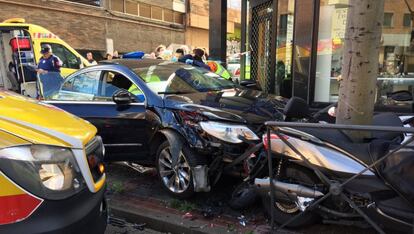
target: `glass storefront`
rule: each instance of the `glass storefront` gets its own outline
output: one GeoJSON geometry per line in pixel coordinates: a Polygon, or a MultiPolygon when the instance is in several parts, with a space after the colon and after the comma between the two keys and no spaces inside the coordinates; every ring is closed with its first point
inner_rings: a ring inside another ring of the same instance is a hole
{"type": "MultiPolygon", "coordinates": [[[[409,8],[406,4],[409,4],[411,9],[414,9],[414,0],[385,0],[383,31],[381,42],[380,53],[378,60],[378,74],[376,102],[377,106],[386,106],[397,105],[404,107],[411,108],[411,103],[400,103],[390,100],[390,94],[397,91],[406,90],[413,93],[414,89],[414,53],[412,20],[409,8]]],[[[344,50],[344,42],[348,9],[348,0],[320,0],[319,27],[318,34],[317,55],[314,96],[314,102],[334,102],[338,100],[339,85],[338,81],[341,74],[341,69],[344,50]]]]}
{"type": "Polygon", "coordinates": [[[277,40],[276,57],[276,70],[275,74],[276,78],[275,86],[276,94],[287,97],[291,96],[292,86],[292,73],[291,75],[292,67],[293,38],[294,28],[294,14],[295,0],[278,0],[278,24],[277,35],[276,42],[277,40]]]}
{"type": "MultiPolygon", "coordinates": [[[[245,35],[247,53],[242,65],[246,71],[244,78],[255,80],[265,91],[286,97],[297,96],[305,99],[316,108],[338,100],[339,84],[343,60],[345,34],[349,4],[349,0],[249,0],[248,5],[248,10],[246,26],[248,29],[245,35]]],[[[412,101],[396,101],[391,99],[391,94],[400,91],[414,92],[414,12],[410,12],[414,7],[414,0],[385,0],[383,29],[379,56],[375,62],[378,62],[378,74],[376,96],[376,110],[389,110],[403,112],[412,111],[412,101]]]]}

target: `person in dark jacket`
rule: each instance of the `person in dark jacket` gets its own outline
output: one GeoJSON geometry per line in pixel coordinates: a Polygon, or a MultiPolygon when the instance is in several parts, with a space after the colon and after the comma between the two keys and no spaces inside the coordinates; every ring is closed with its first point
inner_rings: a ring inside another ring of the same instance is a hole
{"type": "Polygon", "coordinates": [[[60,68],[61,68],[63,64],[61,60],[56,56],[52,53],[52,49],[50,45],[48,44],[43,44],[41,50],[42,57],[40,59],[38,63],[37,72],[40,74],[44,74],[49,72],[53,72],[60,73],[60,68]]]}
{"type": "Polygon", "coordinates": [[[210,71],[211,70],[209,66],[207,64],[206,65],[202,59],[204,55],[204,51],[201,49],[197,48],[193,50],[193,56],[192,54],[188,54],[181,57],[178,61],[184,63],[195,66],[200,67],[201,67],[210,71]]]}

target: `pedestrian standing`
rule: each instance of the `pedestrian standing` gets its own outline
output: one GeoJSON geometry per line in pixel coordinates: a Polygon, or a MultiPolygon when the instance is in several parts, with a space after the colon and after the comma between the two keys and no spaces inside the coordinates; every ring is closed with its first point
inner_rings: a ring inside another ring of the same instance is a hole
{"type": "Polygon", "coordinates": [[[106,55],[106,60],[111,61],[113,58],[112,54],[108,53],[106,55]]]}
{"type": "Polygon", "coordinates": [[[112,59],[119,59],[120,58],[119,55],[118,51],[116,50],[113,52],[112,59]]]}
{"type": "Polygon", "coordinates": [[[176,50],[174,55],[172,59],[172,61],[176,62],[181,58],[184,56],[184,50],[180,48],[176,50]]]}
{"type": "Polygon", "coordinates": [[[161,44],[162,45],[157,46],[157,48],[155,50],[155,55],[156,59],[163,59],[163,55],[165,50],[166,50],[166,46],[161,44]]]}
{"type": "Polygon", "coordinates": [[[184,63],[198,67],[201,67],[210,71],[211,71],[211,68],[206,64],[205,64],[203,60],[204,52],[202,49],[198,48],[197,48],[193,50],[193,54],[188,54],[181,57],[178,61],[184,63]]]}
{"type": "Polygon", "coordinates": [[[45,74],[49,72],[53,72],[60,73],[60,68],[61,68],[63,64],[61,60],[56,56],[52,53],[52,49],[50,45],[48,44],[43,44],[41,50],[42,57],[40,59],[38,65],[37,72],[40,74],[45,74]]]}
{"type": "Polygon", "coordinates": [[[92,65],[97,65],[97,62],[94,60],[92,52],[88,52],[87,54],[87,58],[88,62],[92,65]]]}

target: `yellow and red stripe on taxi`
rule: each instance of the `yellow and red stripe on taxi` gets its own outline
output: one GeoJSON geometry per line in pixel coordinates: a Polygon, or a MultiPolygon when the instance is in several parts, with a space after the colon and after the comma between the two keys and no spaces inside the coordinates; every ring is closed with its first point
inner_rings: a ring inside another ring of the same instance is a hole
{"type": "Polygon", "coordinates": [[[0,171],[0,225],[5,224],[9,224],[21,221],[29,217],[42,203],[43,199],[38,198],[31,194],[27,192],[14,183],[8,178],[0,171]]]}

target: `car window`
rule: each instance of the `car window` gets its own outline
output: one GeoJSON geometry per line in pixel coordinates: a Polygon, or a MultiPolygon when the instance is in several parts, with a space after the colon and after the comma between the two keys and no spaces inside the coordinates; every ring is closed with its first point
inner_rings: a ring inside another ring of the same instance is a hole
{"type": "Polygon", "coordinates": [[[222,78],[216,74],[201,68],[178,63],[165,63],[142,68],[132,69],[142,80],[146,82],[148,87],[155,93],[159,94],[183,92],[203,92],[226,89],[235,87],[235,84],[222,78]]]}
{"type": "MultiPolygon", "coordinates": [[[[52,95],[44,98],[50,100],[62,100],[66,101],[70,100],[77,101],[94,101],[99,94],[99,83],[101,71],[91,71],[90,72],[86,72],[73,76],[66,78],[60,87],[60,89],[55,91],[52,95]]],[[[44,86],[48,86],[45,83],[44,86]]]]}
{"type": "Polygon", "coordinates": [[[122,89],[125,90],[129,91],[131,93],[136,96],[136,102],[144,102],[145,98],[143,92],[134,84],[133,84],[131,80],[125,76],[119,73],[112,71],[104,71],[102,80],[102,84],[100,87],[99,93],[99,97],[102,99],[108,100],[112,100],[112,97],[115,92],[122,89]]]}
{"type": "Polygon", "coordinates": [[[74,54],[68,49],[62,45],[61,44],[51,43],[42,43],[42,45],[45,44],[49,44],[52,48],[52,50],[53,54],[61,59],[63,65],[61,66],[64,68],[76,69],[80,69],[80,65],[77,56],[74,54]]]}
{"type": "Polygon", "coordinates": [[[122,74],[110,71],[89,71],[68,77],[61,82],[57,82],[59,73],[56,73],[56,76],[52,77],[53,73],[48,73],[41,80],[41,87],[45,87],[41,90],[45,90],[42,97],[46,100],[65,101],[108,101],[112,102],[112,98],[115,92],[121,89],[126,90],[135,95],[135,102],[144,102],[145,98],[143,92],[126,77],[122,74]]]}

